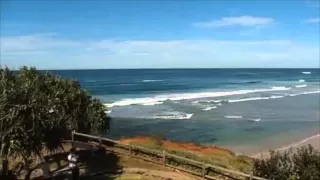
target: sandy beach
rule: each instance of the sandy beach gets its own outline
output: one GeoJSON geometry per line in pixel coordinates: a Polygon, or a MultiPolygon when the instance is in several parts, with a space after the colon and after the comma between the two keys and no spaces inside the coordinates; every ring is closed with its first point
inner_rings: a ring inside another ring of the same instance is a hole
{"type": "MultiPolygon", "coordinates": [[[[298,148],[300,148],[304,146],[307,146],[308,144],[312,145],[315,149],[320,151],[320,134],[319,134],[312,136],[302,140],[296,142],[282,147],[274,150],[279,152],[281,152],[280,153],[290,149],[291,147],[293,152],[296,152],[298,148]]],[[[255,154],[250,157],[257,158],[268,158],[270,154],[269,155],[269,151],[265,151],[265,152],[255,154]]]]}

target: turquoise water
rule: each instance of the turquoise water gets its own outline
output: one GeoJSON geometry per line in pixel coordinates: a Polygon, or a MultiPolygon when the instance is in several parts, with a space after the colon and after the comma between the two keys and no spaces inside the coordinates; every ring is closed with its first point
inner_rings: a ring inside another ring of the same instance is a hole
{"type": "Polygon", "coordinates": [[[213,144],[230,148],[244,154],[249,154],[270,148],[275,148],[292,142],[319,132],[320,125],[319,102],[319,81],[320,69],[185,69],[181,70],[173,69],[165,70],[81,70],[55,71],[53,72],[67,78],[74,78],[79,80],[83,87],[97,97],[109,107],[109,115],[113,117],[111,130],[106,136],[113,138],[140,136],[147,136],[153,133],[165,133],[168,140],[199,143],[209,145],[213,144]]]}

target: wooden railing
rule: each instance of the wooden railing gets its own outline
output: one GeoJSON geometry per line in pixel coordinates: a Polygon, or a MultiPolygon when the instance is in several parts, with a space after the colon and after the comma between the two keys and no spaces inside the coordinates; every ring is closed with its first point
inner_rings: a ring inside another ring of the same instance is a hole
{"type": "Polygon", "coordinates": [[[232,179],[237,179],[241,178],[253,180],[268,180],[260,177],[253,176],[252,173],[248,174],[241,172],[228,169],[214,165],[203,162],[198,161],[175,155],[164,150],[163,151],[152,149],[147,148],[136,145],[128,144],[106,138],[90,135],[81,133],[73,132],[72,135],[72,142],[78,142],[75,139],[75,135],[82,138],[79,142],[89,143],[90,146],[98,145],[103,146],[109,150],[115,153],[127,155],[136,158],[162,165],[168,167],[186,172],[194,175],[202,177],[204,179],[211,179],[215,180],[218,178],[213,176],[208,175],[208,172],[213,172],[217,175],[225,177],[228,177],[232,179]],[[182,164],[198,169],[198,172],[190,168],[189,169],[180,167],[178,165],[174,165],[169,163],[171,161],[179,162],[177,163],[182,164]],[[88,138],[96,141],[84,141],[83,137],[88,138]],[[136,155],[137,152],[144,154],[145,155],[136,155]],[[120,149],[122,150],[115,150],[120,149]]]}

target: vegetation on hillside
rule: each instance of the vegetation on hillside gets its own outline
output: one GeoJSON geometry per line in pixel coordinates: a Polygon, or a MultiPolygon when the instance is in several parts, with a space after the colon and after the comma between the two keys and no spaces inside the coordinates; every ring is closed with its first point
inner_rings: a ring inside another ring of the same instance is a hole
{"type": "Polygon", "coordinates": [[[29,157],[41,157],[44,148],[50,152],[62,149],[62,142],[66,139],[70,139],[72,129],[84,133],[95,133],[106,132],[109,127],[109,118],[105,112],[105,106],[97,99],[91,97],[88,92],[80,88],[80,84],[74,80],[66,80],[50,73],[42,73],[33,68],[22,67],[19,71],[13,71],[9,69],[0,69],[0,156],[3,161],[10,158],[21,158],[27,166],[29,157]]]}
{"type": "MultiPolygon", "coordinates": [[[[161,151],[164,150],[168,153],[193,160],[219,166],[220,167],[236,170],[248,173],[250,173],[252,169],[253,159],[245,156],[238,156],[229,150],[217,147],[203,146],[190,143],[178,143],[166,140],[162,134],[154,134],[149,138],[145,137],[141,137],[125,139],[120,140],[120,142],[133,144],[152,149],[156,149],[161,151]]],[[[169,162],[175,164],[188,169],[195,170],[200,170],[194,167],[190,167],[184,162],[169,162]]],[[[202,169],[198,172],[202,173],[202,169]]]]}
{"type": "MultiPolygon", "coordinates": [[[[307,147],[303,147],[299,149],[295,153],[291,150],[283,153],[271,151],[270,154],[270,158],[266,159],[255,159],[244,156],[237,156],[233,153],[217,147],[209,147],[186,143],[175,143],[170,141],[164,140],[162,135],[153,135],[149,138],[145,138],[141,137],[137,138],[122,139],[121,142],[134,144],[145,147],[162,150],[166,150],[166,152],[190,159],[230,169],[241,171],[250,174],[253,170],[253,175],[267,179],[278,180],[320,180],[320,152],[315,149],[310,145],[307,147]]],[[[201,172],[201,169],[188,165],[190,163],[179,161],[171,162],[178,166],[195,171],[201,172]]],[[[213,176],[217,175],[209,171],[208,174],[213,176]]]]}
{"type": "Polygon", "coordinates": [[[269,179],[278,180],[320,180],[320,152],[316,150],[310,145],[307,147],[303,147],[299,149],[294,154],[291,150],[283,153],[275,152],[272,151],[269,159],[263,160],[254,160],[254,173],[255,175],[269,179]]]}

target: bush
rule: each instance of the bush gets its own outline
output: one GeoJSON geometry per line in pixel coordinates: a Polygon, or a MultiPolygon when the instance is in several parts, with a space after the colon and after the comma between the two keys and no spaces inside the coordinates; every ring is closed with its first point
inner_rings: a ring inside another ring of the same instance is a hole
{"type": "Polygon", "coordinates": [[[157,148],[161,148],[163,144],[163,142],[165,139],[165,134],[163,133],[154,133],[151,135],[151,139],[153,142],[157,147],[157,148]]]}
{"type": "Polygon", "coordinates": [[[254,175],[275,180],[297,179],[302,180],[320,180],[320,152],[316,150],[310,145],[306,146],[308,147],[303,147],[298,149],[296,153],[294,153],[290,150],[283,153],[276,152],[272,151],[270,153],[270,158],[265,160],[254,160],[254,175]]]}

